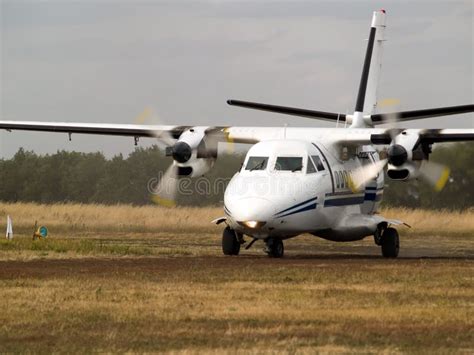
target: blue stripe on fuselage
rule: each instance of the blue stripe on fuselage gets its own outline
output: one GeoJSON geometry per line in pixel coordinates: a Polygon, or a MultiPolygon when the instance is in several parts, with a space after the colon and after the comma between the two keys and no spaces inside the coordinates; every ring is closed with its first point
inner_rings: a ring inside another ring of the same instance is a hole
{"type": "Polygon", "coordinates": [[[362,204],[364,201],[364,196],[347,196],[345,197],[337,198],[326,200],[325,199],[324,207],[344,206],[351,205],[362,204]]]}
{"type": "Polygon", "coordinates": [[[370,187],[366,187],[366,191],[364,199],[366,201],[373,201],[377,202],[381,200],[382,199],[384,187],[378,187],[372,186],[370,187]]]}
{"type": "Polygon", "coordinates": [[[316,197],[297,204],[293,206],[279,212],[274,215],[276,216],[283,213],[287,212],[293,209],[304,205],[313,201],[316,201],[317,199],[317,197],[316,197]]]}
{"type": "MultiPolygon", "coordinates": [[[[324,207],[346,206],[353,205],[362,204],[366,201],[374,201],[376,202],[381,200],[383,195],[383,191],[384,187],[367,186],[365,189],[364,195],[356,195],[352,193],[346,194],[343,196],[338,196],[337,198],[329,199],[327,198],[335,197],[334,194],[327,194],[326,199],[324,203],[324,207]]],[[[345,193],[339,193],[343,195],[345,193]]]]}
{"type": "Polygon", "coordinates": [[[381,200],[383,195],[383,194],[370,193],[366,193],[364,198],[366,202],[367,201],[375,201],[377,202],[381,200]]]}
{"type": "Polygon", "coordinates": [[[287,216],[302,212],[314,209],[316,209],[317,205],[317,203],[312,203],[314,204],[311,204],[295,211],[287,213],[288,214],[281,215],[276,218],[279,218],[285,217],[287,216]]]}

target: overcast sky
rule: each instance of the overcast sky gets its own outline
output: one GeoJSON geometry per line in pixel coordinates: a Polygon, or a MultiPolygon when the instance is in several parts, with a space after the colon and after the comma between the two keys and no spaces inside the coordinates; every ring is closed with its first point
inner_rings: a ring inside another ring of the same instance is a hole
{"type": "MultiPolygon", "coordinates": [[[[1,55],[0,118],[11,120],[130,123],[148,106],[154,108],[161,120],[148,123],[212,125],[305,126],[325,127],[329,125],[318,121],[236,108],[225,105],[228,98],[241,99],[320,110],[353,112],[373,9],[385,8],[387,12],[387,30],[379,97],[400,99],[399,109],[415,109],[473,103],[473,74],[473,1],[262,1],[77,1],[0,1],[1,22],[0,27],[1,55]]],[[[60,149],[89,152],[102,151],[108,156],[121,152],[127,155],[133,148],[133,139],[75,135],[70,143],[66,134],[15,132],[0,131],[0,158],[10,158],[20,147],[40,153],[53,153],[60,149]]],[[[474,116],[470,114],[406,123],[406,127],[455,128],[474,128],[474,116]]],[[[151,139],[142,139],[141,146],[150,145],[151,139]]]]}

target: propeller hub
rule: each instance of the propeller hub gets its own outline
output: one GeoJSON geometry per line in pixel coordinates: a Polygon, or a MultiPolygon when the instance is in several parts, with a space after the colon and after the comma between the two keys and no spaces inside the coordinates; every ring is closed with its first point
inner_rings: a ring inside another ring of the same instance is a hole
{"type": "Polygon", "coordinates": [[[190,160],[190,159],[192,155],[192,149],[189,144],[188,144],[184,142],[177,142],[172,148],[172,155],[173,159],[179,163],[185,163],[190,160]]]}
{"type": "Polygon", "coordinates": [[[389,162],[391,165],[399,167],[400,166],[407,162],[408,158],[408,152],[402,145],[396,144],[390,146],[387,153],[389,162]]]}

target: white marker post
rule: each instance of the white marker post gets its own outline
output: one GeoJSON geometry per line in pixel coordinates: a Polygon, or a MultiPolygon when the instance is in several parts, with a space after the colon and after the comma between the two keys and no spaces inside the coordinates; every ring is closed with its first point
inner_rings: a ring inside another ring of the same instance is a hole
{"type": "Polygon", "coordinates": [[[7,224],[6,235],[6,239],[9,240],[13,239],[13,229],[11,217],[8,214],[7,219],[7,224]]]}

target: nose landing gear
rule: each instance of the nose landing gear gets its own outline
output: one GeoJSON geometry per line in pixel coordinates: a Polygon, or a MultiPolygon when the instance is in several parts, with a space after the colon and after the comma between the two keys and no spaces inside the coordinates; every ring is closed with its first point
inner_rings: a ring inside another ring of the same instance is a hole
{"type": "MultiPolygon", "coordinates": [[[[222,239],[222,248],[224,255],[239,255],[241,245],[245,243],[243,235],[237,232],[229,227],[226,227],[223,232],[222,239]]],[[[275,258],[279,258],[283,257],[284,253],[284,248],[283,241],[279,238],[269,237],[264,240],[265,242],[265,251],[269,257],[275,258]]],[[[254,243],[258,239],[254,238],[247,246],[245,249],[249,249],[254,243]]]]}
{"type": "Polygon", "coordinates": [[[264,240],[266,245],[265,251],[268,255],[270,257],[275,258],[279,258],[283,257],[284,253],[284,245],[282,239],[270,237],[264,240]]]}

